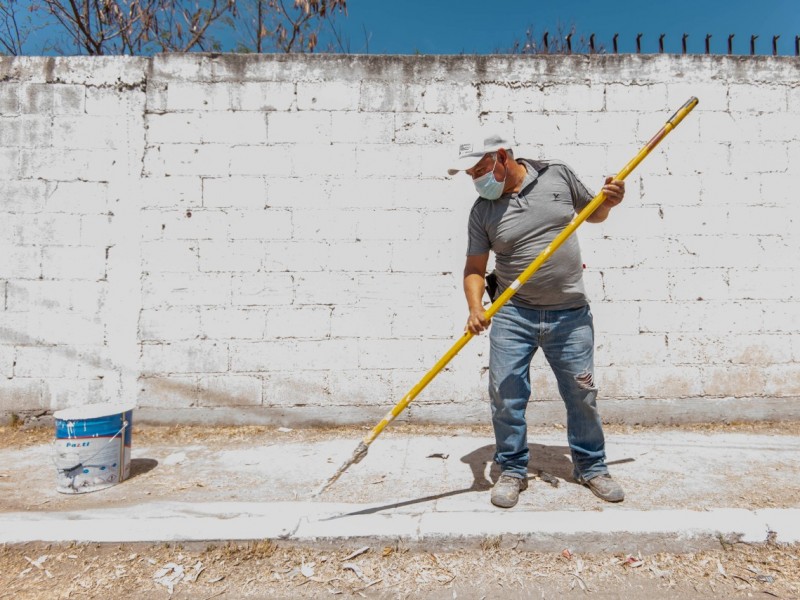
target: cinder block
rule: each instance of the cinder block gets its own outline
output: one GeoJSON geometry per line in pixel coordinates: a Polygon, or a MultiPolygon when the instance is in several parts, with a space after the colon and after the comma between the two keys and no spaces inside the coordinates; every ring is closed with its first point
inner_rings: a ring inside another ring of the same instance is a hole
{"type": "Polygon", "coordinates": [[[163,274],[145,274],[142,283],[142,308],[154,308],[178,306],[225,306],[230,304],[231,298],[231,274],[210,273],[188,274],[173,273],[163,274]]]}
{"type": "MultiPolygon", "coordinates": [[[[667,151],[667,162],[670,172],[677,174],[686,174],[699,173],[703,175],[734,172],[742,175],[753,172],[750,168],[737,171],[733,165],[731,157],[742,146],[735,144],[731,145],[718,143],[714,144],[706,143],[686,143],[681,145],[680,151],[667,151]]],[[[785,167],[785,155],[784,157],[784,169],[785,167]]]]}
{"type": "Polygon", "coordinates": [[[764,368],[765,379],[764,394],[769,397],[795,397],[800,395],[800,367],[796,364],[789,364],[785,365],[775,365],[764,368]]]}
{"type": "Polygon", "coordinates": [[[661,209],[664,232],[668,235],[672,234],[684,236],[693,235],[725,235],[728,231],[728,220],[725,213],[715,207],[701,206],[668,206],[661,209]]]}
{"type": "Polygon", "coordinates": [[[730,158],[729,169],[736,174],[760,173],[777,172],[786,172],[789,166],[788,153],[786,144],[775,142],[763,142],[759,143],[744,143],[732,145],[730,149],[730,158]]]}
{"type": "MultiPolygon", "coordinates": [[[[605,89],[603,85],[563,84],[561,85],[553,85],[545,87],[542,99],[542,109],[554,112],[591,112],[602,111],[606,109],[605,89]]],[[[502,110],[499,106],[489,110],[502,110]]]]}
{"type": "Polygon", "coordinates": [[[17,179],[20,174],[20,153],[18,149],[14,148],[0,148],[0,180],[17,179]]]}
{"type": "Polygon", "coordinates": [[[393,306],[397,311],[405,307],[420,307],[451,306],[452,298],[463,298],[461,287],[461,272],[457,277],[452,274],[397,273],[361,273],[357,275],[358,306],[393,306]],[[430,294],[429,290],[437,290],[430,294]]]}
{"type": "Polygon", "coordinates": [[[391,260],[391,271],[396,272],[453,272],[461,269],[464,261],[464,249],[460,244],[455,249],[451,244],[445,245],[422,244],[416,241],[392,241],[391,246],[392,255],[391,260]]]}
{"type": "Polygon", "coordinates": [[[260,209],[265,207],[267,202],[267,186],[264,178],[258,177],[222,177],[220,178],[203,178],[202,185],[203,206],[210,208],[260,209]]]}
{"type": "Polygon", "coordinates": [[[46,408],[48,407],[44,397],[44,386],[42,380],[38,379],[24,379],[14,378],[12,379],[0,378],[0,411],[5,413],[46,408]]]}
{"type": "Polygon", "coordinates": [[[312,144],[295,144],[291,146],[290,152],[295,174],[305,175],[306,165],[313,164],[316,177],[331,176],[348,176],[356,172],[357,166],[356,150],[358,146],[354,144],[327,144],[323,143],[312,144]]]}
{"type": "Polygon", "coordinates": [[[312,141],[330,140],[331,134],[331,112],[274,112],[267,115],[267,136],[270,144],[287,143],[305,143],[312,141]]]}
{"type": "Polygon", "coordinates": [[[18,279],[8,283],[6,291],[6,310],[10,312],[35,312],[48,309],[74,312],[85,315],[99,315],[105,306],[107,282],[68,281],[43,280],[38,278],[30,280],[18,279]]]}
{"type": "Polygon", "coordinates": [[[341,398],[333,395],[328,382],[328,372],[322,371],[305,371],[301,374],[296,371],[288,372],[269,372],[264,375],[263,400],[264,405],[272,407],[276,406],[287,407],[299,405],[305,406],[326,405],[341,398]]]}
{"type": "MultiPolygon", "coordinates": [[[[131,116],[132,95],[142,95],[141,92],[128,90],[123,91],[112,88],[100,87],[87,87],[85,93],[85,110],[87,115],[118,116],[131,116]]],[[[150,87],[148,83],[148,92],[150,87]]],[[[145,115],[136,115],[139,117],[145,115]]]]}
{"type": "Polygon", "coordinates": [[[800,303],[782,300],[769,301],[759,302],[759,306],[762,314],[763,324],[763,331],[766,333],[800,333],[800,303]]]}
{"type": "Polygon", "coordinates": [[[292,238],[294,217],[290,211],[270,208],[258,210],[231,211],[228,216],[228,237],[233,240],[255,239],[260,240],[282,240],[292,238]]]}
{"type": "Polygon", "coordinates": [[[351,111],[331,113],[331,124],[330,141],[335,144],[340,142],[348,143],[390,144],[394,139],[394,115],[390,113],[370,113],[351,111]]]}
{"type": "Polygon", "coordinates": [[[744,111],[771,112],[785,112],[787,108],[787,88],[783,86],[774,86],[762,84],[744,84],[732,83],[729,87],[729,108],[731,112],[744,111]]]}
{"type": "Polygon", "coordinates": [[[355,340],[329,339],[331,340],[292,340],[257,342],[231,342],[231,372],[248,372],[293,371],[300,374],[297,378],[304,378],[308,372],[317,371],[354,369],[358,368],[357,344],[355,340]]]}
{"type": "Polygon", "coordinates": [[[640,333],[640,321],[639,316],[641,303],[635,302],[606,302],[599,301],[590,303],[593,316],[596,338],[599,342],[606,335],[634,335],[640,333]]]}
{"type": "Polygon", "coordinates": [[[180,408],[187,408],[199,405],[198,377],[190,376],[176,376],[143,376],[138,379],[137,405],[142,408],[157,408],[161,409],[180,408]]]}
{"type": "Polygon", "coordinates": [[[301,210],[292,210],[293,236],[294,240],[335,240],[354,241],[356,237],[356,228],[359,215],[357,211],[347,210],[327,209],[301,210]]]}
{"type": "Polygon", "coordinates": [[[699,102],[692,114],[703,112],[722,112],[728,110],[728,84],[723,81],[709,83],[677,81],[679,82],[667,82],[667,102],[670,110],[676,111],[681,107],[693,96],[698,98],[699,102]]]}
{"type": "Polygon", "coordinates": [[[667,398],[674,399],[697,397],[703,394],[703,371],[701,367],[678,366],[648,366],[640,368],[639,372],[641,397],[659,399],[667,398]]]}
{"type": "Polygon", "coordinates": [[[200,270],[208,272],[254,272],[260,269],[264,254],[263,245],[258,241],[209,241],[204,240],[200,242],[199,257],[200,270]]]}
{"type": "Polygon", "coordinates": [[[151,145],[168,143],[173,144],[183,143],[192,144],[200,144],[203,139],[202,118],[205,113],[197,112],[173,112],[164,114],[145,114],[145,127],[146,143],[151,145]]]}
{"type": "Polygon", "coordinates": [[[783,113],[769,113],[765,114],[760,114],[753,120],[758,128],[758,138],[767,141],[779,141],[783,142],[796,141],[800,141],[800,116],[783,113]]]}
{"type": "Polygon", "coordinates": [[[328,306],[351,305],[356,303],[360,291],[356,283],[356,276],[346,272],[316,272],[314,273],[302,273],[294,276],[294,303],[298,305],[324,305],[328,306]]]}
{"type": "Polygon", "coordinates": [[[15,347],[12,346],[0,345],[0,380],[4,379],[10,379],[14,376],[15,354],[15,347]]]}
{"type": "Polygon", "coordinates": [[[385,82],[365,80],[361,85],[361,94],[359,110],[363,112],[378,112],[383,113],[406,112],[419,112],[423,110],[423,101],[428,86],[414,83],[399,86],[389,85],[385,82]]]}
{"type": "Polygon", "coordinates": [[[85,112],[85,88],[80,85],[46,84],[33,83],[21,85],[20,96],[20,112],[30,114],[81,114],[85,112]]]}
{"type": "Polygon", "coordinates": [[[699,305],[698,309],[702,316],[702,320],[696,330],[715,335],[739,335],[748,334],[744,337],[750,337],[750,334],[761,332],[763,327],[762,316],[757,307],[762,303],[744,302],[729,302],[723,303],[706,302],[699,305]]]}
{"type": "Polygon", "coordinates": [[[7,115],[11,115],[18,114],[20,110],[20,85],[17,83],[4,83],[0,83],[0,114],[7,115]]]}
{"type": "Polygon", "coordinates": [[[200,314],[201,325],[200,329],[202,336],[211,339],[228,340],[232,339],[251,340],[260,340],[264,339],[267,312],[261,308],[251,309],[245,309],[225,307],[220,308],[210,307],[202,310],[200,314]]]}
{"type": "Polygon", "coordinates": [[[136,202],[143,208],[150,208],[161,207],[176,208],[196,207],[202,205],[202,185],[203,179],[193,176],[176,177],[172,176],[162,177],[152,177],[148,176],[138,180],[135,187],[131,193],[136,202]]]}
{"type": "MultiPolygon", "coordinates": [[[[782,181],[776,190],[770,191],[784,190],[785,174],[772,174],[752,175],[740,174],[734,178],[729,175],[709,173],[698,177],[702,187],[701,197],[703,205],[722,208],[734,205],[759,205],[765,200],[772,203],[771,194],[762,192],[758,184],[770,178],[782,181]]],[[[738,210],[737,206],[732,210],[738,210]]]]}
{"type": "Polygon", "coordinates": [[[336,305],[332,308],[331,321],[331,338],[360,338],[364,337],[387,338],[392,337],[392,321],[394,317],[394,313],[390,305],[361,307],[336,305]]]}
{"type": "Polygon", "coordinates": [[[391,374],[384,370],[352,370],[348,371],[332,371],[328,374],[327,383],[327,389],[330,395],[328,403],[371,406],[386,406],[387,410],[395,399],[392,393],[391,374]]]}
{"type": "Polygon", "coordinates": [[[360,240],[411,240],[418,239],[420,235],[421,222],[424,218],[418,210],[369,210],[353,212],[353,217],[356,221],[356,238],[360,240]]]}
{"type": "Polygon", "coordinates": [[[46,194],[46,184],[42,181],[4,181],[0,180],[0,209],[5,212],[24,213],[33,213],[40,212],[44,206],[46,194]]]}
{"type": "Polygon", "coordinates": [[[294,275],[287,273],[257,273],[244,275],[234,275],[232,280],[233,290],[233,306],[282,306],[292,304],[294,300],[294,290],[293,283],[294,275]]]}
{"type": "Polygon", "coordinates": [[[611,366],[618,364],[627,366],[636,365],[663,365],[668,364],[667,336],[662,334],[637,333],[633,335],[607,334],[596,342],[595,364],[599,367],[611,366]]]}
{"type": "Polygon", "coordinates": [[[746,336],[733,336],[722,348],[720,354],[717,358],[720,362],[731,363],[737,365],[757,365],[764,366],[790,363],[793,361],[792,336],[788,334],[766,334],[760,333],[746,336]]]}
{"type": "Polygon", "coordinates": [[[47,189],[42,194],[42,199],[46,204],[47,212],[81,214],[95,214],[108,212],[108,183],[98,182],[73,181],[47,182],[45,187],[45,182],[33,182],[47,189]]]}
{"type": "Polygon", "coordinates": [[[295,84],[290,81],[269,81],[267,82],[247,82],[236,84],[229,84],[230,105],[233,110],[252,111],[288,111],[295,107],[295,84]]]}
{"type": "Polygon", "coordinates": [[[9,118],[0,118],[0,146],[32,148],[45,147],[51,145],[52,137],[52,117],[48,115],[44,116],[34,115],[20,115],[9,118]]]}
{"type": "Polygon", "coordinates": [[[379,178],[395,177],[401,174],[405,177],[414,177],[422,174],[422,157],[418,148],[410,145],[392,145],[394,146],[364,144],[356,147],[356,173],[359,177],[368,178],[374,177],[379,178]]]}
{"type": "MultiPolygon", "coordinates": [[[[467,175],[455,181],[448,179],[436,179],[406,178],[393,180],[389,185],[383,184],[379,185],[373,180],[359,180],[364,186],[364,192],[357,191],[350,196],[350,202],[363,201],[362,207],[413,209],[429,209],[433,206],[448,204],[453,200],[457,203],[463,203],[464,215],[464,224],[471,204],[477,196],[467,175]],[[462,194],[462,189],[467,191],[462,194]]],[[[331,191],[331,200],[338,199],[341,192],[344,202],[351,188],[351,182],[336,183],[331,191]]]]}
{"type": "Polygon", "coordinates": [[[193,340],[176,342],[165,344],[142,344],[140,366],[143,374],[184,374],[195,373],[202,374],[228,372],[228,346],[224,342],[205,340],[193,340]]]}
{"type": "Polygon", "coordinates": [[[307,307],[296,307],[274,308],[268,312],[266,323],[266,335],[267,339],[291,338],[296,339],[304,338],[323,339],[331,337],[331,313],[333,309],[327,306],[323,307],[307,307]]]}
{"type": "Polygon", "coordinates": [[[697,269],[673,271],[670,283],[670,297],[675,301],[710,300],[726,300],[730,297],[726,269],[706,269],[697,269]]]}
{"type": "Polygon", "coordinates": [[[263,381],[259,377],[235,375],[221,375],[217,376],[200,377],[198,395],[200,405],[211,407],[247,406],[259,406],[262,402],[262,395],[263,381]]]}
{"type": "Polygon", "coordinates": [[[163,177],[187,175],[213,177],[220,177],[229,175],[232,170],[236,171],[233,161],[237,151],[242,148],[232,148],[226,145],[210,144],[165,144],[157,146],[149,147],[145,150],[144,165],[144,177],[163,177]]]}
{"type": "Polygon", "coordinates": [[[83,315],[64,312],[44,311],[38,314],[38,322],[32,323],[31,334],[40,344],[47,344],[82,345],[103,347],[105,339],[105,328],[98,315],[83,315]]]}
{"type": "Polygon", "coordinates": [[[452,144],[456,129],[457,117],[453,115],[417,113],[399,113],[395,115],[394,142],[400,144],[452,144]]]}
{"type": "Polygon", "coordinates": [[[439,113],[463,115],[477,115],[479,111],[478,86],[470,82],[452,84],[439,82],[432,82],[426,90],[423,100],[423,110],[427,113],[439,113]]]}
{"type": "Polygon", "coordinates": [[[300,82],[296,83],[297,107],[299,111],[341,111],[358,110],[360,98],[360,81],[329,81],[322,84],[315,82],[300,82]]]}
{"type": "Polygon", "coordinates": [[[784,269],[789,269],[794,268],[797,264],[796,258],[800,253],[800,242],[794,234],[779,236],[766,236],[758,238],[760,252],[758,258],[760,264],[770,264],[773,268],[784,269]]]}
{"type": "Polygon", "coordinates": [[[287,146],[281,145],[271,146],[234,146],[230,151],[229,170],[223,175],[275,176],[286,177],[294,174],[293,154],[287,146]]]}
{"type": "Polygon", "coordinates": [[[714,397],[736,398],[747,397],[763,396],[766,379],[762,369],[754,367],[748,368],[743,368],[739,365],[733,366],[726,366],[710,365],[703,368],[703,392],[705,396],[714,397]]]}
{"type": "Polygon", "coordinates": [[[392,269],[392,245],[383,241],[368,241],[361,240],[353,242],[341,241],[328,245],[323,249],[314,248],[314,254],[324,252],[322,259],[326,269],[333,271],[360,272],[386,272],[392,269]]]}
{"type": "Polygon", "coordinates": [[[91,246],[100,246],[105,247],[114,245],[117,240],[117,227],[114,226],[120,221],[115,221],[116,218],[111,211],[107,214],[103,215],[86,215],[81,217],[81,244],[91,246]]]}
{"type": "MultiPolygon", "coordinates": [[[[331,253],[335,253],[340,246],[338,242],[332,245],[321,241],[309,241],[305,242],[291,241],[266,241],[264,245],[264,253],[263,270],[269,272],[301,272],[330,270],[332,265],[331,258],[331,253]]],[[[350,264],[346,268],[337,270],[350,271],[350,264]]]]}
{"type": "Polygon", "coordinates": [[[183,340],[190,340],[200,337],[201,332],[200,321],[200,313],[197,309],[187,308],[168,308],[156,310],[146,309],[141,311],[139,315],[138,336],[139,341],[168,342],[183,340]]]}
{"type": "Polygon", "coordinates": [[[668,273],[662,270],[650,269],[608,269],[603,274],[605,299],[609,301],[654,300],[669,300],[668,273]]]}
{"type": "Polygon", "coordinates": [[[40,245],[47,244],[76,245],[80,244],[81,222],[81,217],[75,215],[38,213],[40,214],[21,215],[17,218],[15,237],[18,243],[24,245],[40,245]]]}
{"type": "Polygon", "coordinates": [[[787,236],[792,235],[795,229],[791,220],[787,218],[787,208],[783,206],[742,206],[729,210],[727,219],[728,233],[732,235],[750,235],[787,236]]]}
{"type": "Polygon", "coordinates": [[[215,112],[203,112],[200,125],[201,138],[203,142],[235,145],[260,144],[267,142],[267,131],[266,120],[263,114],[259,112],[215,112]]]}
{"type": "MultiPolygon", "coordinates": [[[[454,341],[462,335],[468,314],[466,303],[462,298],[454,299],[459,304],[458,311],[450,307],[426,307],[422,310],[395,310],[391,322],[391,337],[399,339],[405,338],[428,339],[439,338],[450,339],[454,341]]],[[[370,337],[384,337],[374,332],[370,337]]],[[[420,294],[427,293],[421,290],[420,294]]]]}
{"type": "Polygon", "coordinates": [[[490,112],[494,111],[503,112],[507,111],[512,113],[521,112],[540,112],[545,109],[545,93],[537,85],[520,85],[493,83],[482,83],[478,85],[479,97],[479,105],[481,112],[490,112]]]}
{"type": "Polygon", "coordinates": [[[741,112],[732,113],[726,112],[707,112],[698,115],[697,120],[700,128],[701,142],[734,142],[738,143],[757,140],[759,136],[759,119],[757,114],[741,112]]]}
{"type": "MultiPolygon", "coordinates": [[[[796,206],[794,199],[795,197],[794,190],[800,189],[800,173],[795,174],[779,173],[766,173],[756,177],[760,184],[760,193],[757,191],[750,195],[750,200],[749,204],[759,204],[763,202],[770,205],[796,206]]],[[[758,190],[757,185],[754,185],[755,189],[758,190]]],[[[793,157],[789,163],[792,164],[793,157]]],[[[730,184],[735,184],[735,181],[730,184]]]]}
{"type": "Polygon", "coordinates": [[[142,270],[151,273],[170,272],[189,273],[196,273],[199,269],[198,249],[200,244],[196,241],[151,241],[141,243],[141,250],[142,270]]]}
{"type": "Polygon", "coordinates": [[[649,83],[645,85],[637,84],[632,85],[620,84],[605,84],[606,111],[637,112],[645,112],[666,111],[670,108],[667,103],[667,85],[663,83],[649,83]]]}
{"type": "Polygon", "coordinates": [[[565,144],[577,140],[577,116],[573,114],[543,114],[526,112],[513,114],[512,118],[514,130],[514,139],[519,140],[533,140],[546,146],[552,144],[565,144]]]}
{"type": "MultiPolygon", "coordinates": [[[[332,186],[327,181],[320,178],[292,177],[289,172],[283,175],[277,175],[266,178],[267,184],[267,198],[266,203],[269,207],[307,209],[320,207],[322,199],[328,197],[328,188],[332,186]]],[[[328,203],[332,206],[339,206],[338,202],[331,196],[328,203]]]]}
{"type": "Polygon", "coordinates": [[[642,176],[641,196],[637,199],[636,192],[632,187],[630,179],[626,184],[626,206],[630,200],[634,203],[667,205],[690,205],[699,204],[701,200],[701,183],[706,183],[706,178],[701,178],[696,175],[665,175],[648,173],[642,176]]]}
{"type": "Polygon", "coordinates": [[[80,246],[45,246],[42,250],[42,274],[44,278],[71,280],[89,280],[94,281],[104,279],[106,275],[106,249],[102,247],[80,246]]]}
{"type": "Polygon", "coordinates": [[[793,275],[793,269],[769,269],[763,268],[758,270],[730,269],[730,293],[732,299],[764,300],[793,299],[800,298],[800,280],[793,275]]]}
{"type": "Polygon", "coordinates": [[[49,378],[69,378],[76,379],[93,376],[94,372],[100,370],[101,358],[96,354],[98,349],[91,347],[57,346],[38,347],[34,346],[18,346],[16,350],[16,365],[13,371],[16,377],[28,377],[33,378],[45,376],[49,378]]]}
{"type": "Polygon", "coordinates": [[[216,210],[194,210],[190,209],[185,211],[167,210],[147,210],[142,212],[142,221],[145,234],[144,239],[155,239],[159,237],[169,240],[224,239],[227,223],[227,216],[224,211],[216,210]]]}
{"type": "Polygon", "coordinates": [[[110,375],[101,379],[96,377],[75,379],[71,378],[45,378],[45,401],[51,410],[57,410],[69,407],[80,406],[86,404],[87,398],[91,398],[94,402],[110,402],[119,398],[119,384],[110,375]]]}
{"type": "Polygon", "coordinates": [[[112,149],[124,148],[127,142],[128,132],[121,119],[107,116],[84,116],[79,117],[71,116],[57,116],[52,118],[52,145],[56,148],[81,149],[112,149]]]}
{"type": "Polygon", "coordinates": [[[200,110],[207,111],[223,111],[231,108],[230,87],[228,83],[210,83],[169,81],[167,86],[166,99],[166,111],[175,111],[200,110]]]}

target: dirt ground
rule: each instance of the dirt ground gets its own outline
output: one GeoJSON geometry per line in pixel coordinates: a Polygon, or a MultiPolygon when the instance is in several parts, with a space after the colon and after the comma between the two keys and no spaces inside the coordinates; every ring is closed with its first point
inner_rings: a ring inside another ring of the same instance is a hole
{"type": "Polygon", "coordinates": [[[684,600],[691,598],[800,598],[800,546],[751,546],[739,544],[697,554],[613,555],[576,555],[565,549],[562,553],[542,554],[500,548],[489,540],[482,549],[447,552],[412,551],[401,547],[320,549],[275,544],[271,542],[183,547],[179,545],[56,545],[32,544],[0,548],[0,598],[48,600],[105,598],[198,600],[248,598],[334,598],[426,599],[628,598],[684,600]]]}
{"type": "MultiPolygon", "coordinates": [[[[128,598],[132,599],[319,598],[341,597],[388,599],[425,598],[429,600],[555,598],[630,598],[683,600],[691,598],[800,598],[800,545],[723,545],[717,550],[688,554],[630,555],[626,554],[576,555],[566,548],[560,553],[532,553],[501,547],[498,540],[489,540],[480,548],[435,553],[395,546],[369,548],[345,547],[315,547],[272,542],[175,545],[165,544],[29,544],[0,546],[0,599],[128,598]]],[[[170,427],[140,426],[136,428],[137,444],[143,445],[168,438],[178,445],[189,442],[244,441],[274,435],[275,427],[170,427]]],[[[662,428],[670,431],[747,433],[777,435],[800,435],[800,422],[784,423],[741,423],[673,426],[662,428]]],[[[52,440],[52,426],[29,428],[0,426],[0,448],[25,448],[52,440]]],[[[382,435],[457,434],[492,435],[489,427],[450,427],[403,424],[382,435]]],[[[346,437],[358,440],[366,426],[281,432],[291,440],[323,440],[346,437]]],[[[607,433],[629,434],[658,428],[608,425],[607,433]]]]}

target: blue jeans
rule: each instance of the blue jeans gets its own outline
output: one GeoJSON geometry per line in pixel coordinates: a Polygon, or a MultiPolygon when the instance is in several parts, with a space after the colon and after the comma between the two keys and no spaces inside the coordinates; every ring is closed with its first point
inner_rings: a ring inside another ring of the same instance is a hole
{"type": "Polygon", "coordinates": [[[534,354],[540,346],[555,375],[560,393],[567,409],[567,435],[572,457],[575,480],[584,482],[608,472],[605,462],[604,435],[596,403],[597,389],[594,383],[594,366],[593,362],[594,336],[592,315],[589,306],[565,310],[547,310],[529,309],[507,304],[493,316],[490,332],[490,357],[489,390],[496,443],[495,460],[503,472],[516,477],[527,477],[529,454],[525,413],[531,393],[529,367],[534,354]]]}

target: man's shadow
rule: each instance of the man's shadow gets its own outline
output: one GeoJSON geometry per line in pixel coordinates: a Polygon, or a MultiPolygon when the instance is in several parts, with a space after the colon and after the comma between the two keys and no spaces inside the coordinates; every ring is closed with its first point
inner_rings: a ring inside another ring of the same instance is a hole
{"type": "MultiPolygon", "coordinates": [[[[459,489],[419,498],[382,505],[331,517],[323,520],[330,520],[343,517],[370,514],[378,512],[436,500],[466,493],[488,491],[499,478],[500,468],[494,461],[495,445],[491,444],[479,448],[460,458],[461,462],[466,463],[472,471],[473,479],[470,487],[459,489]]],[[[528,470],[529,478],[538,477],[556,488],[562,482],[577,484],[573,476],[573,467],[568,446],[550,446],[539,444],[528,444],[530,455],[528,470]]],[[[610,465],[631,462],[632,458],[623,459],[606,463],[610,465]]]]}

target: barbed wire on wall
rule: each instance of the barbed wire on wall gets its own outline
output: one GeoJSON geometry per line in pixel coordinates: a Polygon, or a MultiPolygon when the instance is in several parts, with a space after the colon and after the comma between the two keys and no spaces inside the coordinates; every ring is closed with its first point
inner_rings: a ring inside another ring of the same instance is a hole
{"type": "MultiPolygon", "coordinates": [[[[681,37],[681,54],[725,54],[732,55],[734,51],[734,42],[735,34],[728,34],[726,52],[715,52],[712,48],[712,34],[705,34],[703,52],[690,52],[688,46],[689,33],[683,33],[681,37]]],[[[598,46],[596,39],[596,34],[592,33],[588,36],[588,52],[592,54],[606,52],[605,46],[598,46]]],[[[542,38],[542,44],[539,49],[540,53],[550,53],[555,44],[549,33],[545,31],[542,38]]],[[[779,56],[779,41],[782,35],[773,35],[771,41],[772,56],[779,56]]],[[[757,41],[760,36],[753,33],[749,40],[749,55],[755,55],[757,50],[757,41]]],[[[572,37],[574,33],[569,33],[564,38],[564,50],[568,55],[573,53],[572,37]]],[[[640,55],[643,51],[642,46],[643,33],[638,33],[635,38],[635,52],[640,55]]],[[[619,54],[619,33],[614,33],[612,40],[612,53],[619,54]]],[[[666,34],[662,33],[658,37],[658,53],[665,53],[665,42],[666,34]]],[[[800,35],[794,35],[794,56],[800,56],[800,35]]],[[[558,49],[563,47],[558,43],[558,49]]],[[[577,53],[585,53],[584,50],[577,53]]]]}

